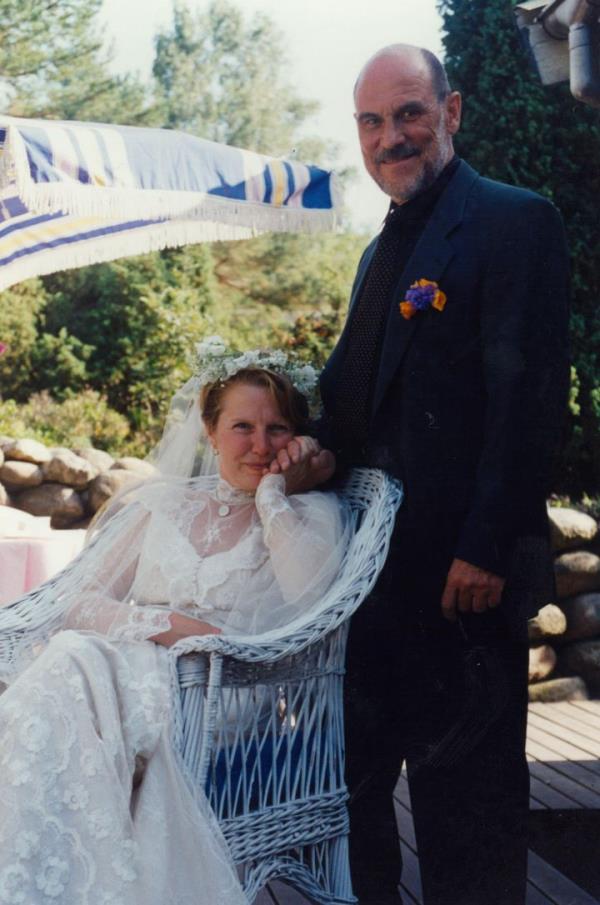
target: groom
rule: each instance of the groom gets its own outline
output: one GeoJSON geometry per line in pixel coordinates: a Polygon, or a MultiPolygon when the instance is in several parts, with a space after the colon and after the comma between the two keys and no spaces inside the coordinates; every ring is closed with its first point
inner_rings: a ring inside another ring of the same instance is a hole
{"type": "Polygon", "coordinates": [[[351,798],[351,856],[354,887],[362,905],[397,903],[401,863],[392,797],[402,762],[406,763],[426,905],[518,905],[524,903],[527,848],[528,774],[524,751],[527,701],[526,617],[551,599],[553,589],[545,501],[568,391],[567,336],[568,263],[560,217],[552,204],[533,193],[484,179],[453,153],[453,137],[460,127],[461,97],[450,89],[443,67],[431,53],[411,46],[393,44],[374,55],[361,70],[355,88],[355,114],[365,168],[392,202],[381,232],[362,255],[353,289],[347,325],[321,376],[326,428],[322,438],[341,464],[380,467],[402,481],[405,491],[386,566],[374,593],[353,618],[349,642],[347,686],[347,775],[351,798]]]}

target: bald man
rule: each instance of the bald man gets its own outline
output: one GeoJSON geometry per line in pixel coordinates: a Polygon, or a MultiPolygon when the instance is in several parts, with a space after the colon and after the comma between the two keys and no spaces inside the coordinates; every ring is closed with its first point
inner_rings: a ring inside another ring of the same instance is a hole
{"type": "Polygon", "coordinates": [[[362,255],[353,289],[347,324],[320,380],[325,412],[321,441],[334,451],[341,466],[365,465],[384,469],[403,483],[404,493],[386,566],[374,593],[352,619],[346,687],[347,776],[351,797],[351,859],[354,886],[362,905],[397,903],[401,865],[392,796],[402,762],[406,762],[426,905],[518,905],[525,902],[528,796],[528,772],[524,751],[527,702],[527,617],[553,597],[553,579],[545,501],[568,393],[567,319],[568,265],[561,220],[553,205],[534,193],[484,179],[454,154],[453,139],[460,126],[461,96],[450,88],[443,67],[429,51],[397,44],[378,52],[362,69],[355,87],[356,123],[366,169],[391,201],[383,229],[362,255]]]}

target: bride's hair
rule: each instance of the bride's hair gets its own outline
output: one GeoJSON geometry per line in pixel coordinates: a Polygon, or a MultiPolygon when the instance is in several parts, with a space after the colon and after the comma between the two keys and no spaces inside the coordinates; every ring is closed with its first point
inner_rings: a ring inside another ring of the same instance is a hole
{"type": "Polygon", "coordinates": [[[203,385],[200,395],[200,405],[203,421],[208,431],[216,427],[223,405],[223,400],[226,393],[232,386],[241,384],[261,387],[268,391],[277,405],[282,415],[290,424],[295,434],[307,433],[309,418],[309,407],[305,396],[295,388],[287,376],[263,368],[249,367],[237,371],[231,378],[203,385]]]}

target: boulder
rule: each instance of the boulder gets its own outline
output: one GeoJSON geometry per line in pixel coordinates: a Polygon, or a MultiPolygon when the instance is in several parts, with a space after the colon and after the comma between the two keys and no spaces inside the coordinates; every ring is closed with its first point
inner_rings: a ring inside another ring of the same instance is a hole
{"type": "Polygon", "coordinates": [[[42,468],[45,481],[68,485],[80,490],[88,485],[98,473],[98,469],[83,458],[67,449],[52,450],[52,456],[49,461],[43,464],[42,468]]]}
{"type": "Polygon", "coordinates": [[[89,509],[94,513],[98,511],[102,505],[118,491],[129,484],[139,480],[139,476],[130,471],[123,469],[112,469],[93,479],[88,489],[89,497],[89,509]]]}
{"type": "Polygon", "coordinates": [[[112,466],[114,462],[114,458],[109,453],[92,447],[78,447],[73,449],[74,453],[84,459],[97,469],[97,473],[101,473],[109,470],[112,466]]]}
{"type": "Polygon", "coordinates": [[[559,552],[569,550],[586,545],[592,541],[598,533],[598,525],[594,518],[584,513],[568,508],[550,507],[548,511],[551,533],[551,538],[553,549],[559,552]]]}
{"type": "Polygon", "coordinates": [[[10,442],[4,445],[3,449],[6,460],[16,460],[41,464],[49,461],[51,457],[50,451],[41,443],[37,441],[29,439],[21,439],[10,442]]]}
{"type": "Polygon", "coordinates": [[[529,649],[529,683],[538,682],[548,678],[554,670],[557,660],[557,656],[553,648],[549,645],[543,645],[529,649]]]}
{"type": "Polygon", "coordinates": [[[582,677],[585,681],[592,694],[596,695],[600,694],[600,640],[589,640],[570,643],[560,653],[559,662],[562,669],[582,677]]]}
{"type": "Polygon", "coordinates": [[[7,460],[0,469],[0,481],[11,489],[18,490],[28,487],[34,487],[40,485],[43,480],[43,474],[42,470],[38,465],[31,462],[14,460],[7,460]]]}
{"type": "Polygon", "coordinates": [[[576,596],[585,592],[600,590],[600,556],[587,551],[579,551],[562,554],[555,560],[555,571],[557,586],[557,593],[560,598],[576,596]]]}
{"type": "Polygon", "coordinates": [[[133,473],[142,478],[154,476],[157,472],[155,466],[145,460],[130,456],[126,456],[115,460],[110,470],[126,470],[133,473]]]}
{"type": "Polygon", "coordinates": [[[14,502],[17,507],[33,515],[51,516],[51,527],[64,527],[82,519],[85,514],[83,503],[79,494],[73,489],[57,483],[45,483],[38,487],[23,491],[14,502]]]}
{"type": "Polygon", "coordinates": [[[565,678],[558,678],[540,682],[529,686],[529,702],[553,702],[562,701],[585,700],[589,699],[589,695],[584,681],[578,677],[569,677],[565,678]]]}
{"type": "Polygon", "coordinates": [[[566,617],[567,627],[564,639],[571,641],[600,637],[600,592],[584,594],[562,601],[561,606],[566,617]]]}
{"type": "Polygon", "coordinates": [[[0,483],[0,505],[5,506],[11,506],[11,499],[9,494],[4,485],[0,483]]]}
{"type": "Polygon", "coordinates": [[[539,610],[534,618],[530,619],[528,623],[528,633],[530,641],[536,643],[544,640],[561,636],[565,631],[567,627],[567,619],[561,608],[553,604],[549,604],[539,610]]]}

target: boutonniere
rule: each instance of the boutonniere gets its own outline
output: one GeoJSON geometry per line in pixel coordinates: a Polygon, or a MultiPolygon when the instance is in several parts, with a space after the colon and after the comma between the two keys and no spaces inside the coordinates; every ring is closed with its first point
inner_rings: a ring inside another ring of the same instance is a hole
{"type": "Polygon", "coordinates": [[[406,319],[410,319],[419,311],[432,307],[440,311],[444,309],[447,299],[446,295],[440,289],[437,282],[424,279],[419,279],[413,283],[407,291],[405,300],[400,303],[400,311],[402,316],[406,319]]]}

